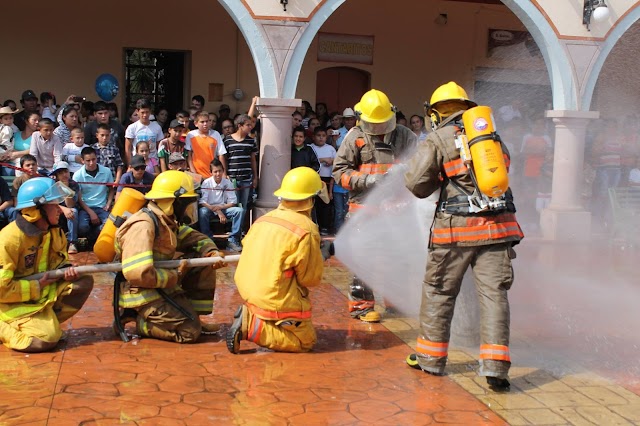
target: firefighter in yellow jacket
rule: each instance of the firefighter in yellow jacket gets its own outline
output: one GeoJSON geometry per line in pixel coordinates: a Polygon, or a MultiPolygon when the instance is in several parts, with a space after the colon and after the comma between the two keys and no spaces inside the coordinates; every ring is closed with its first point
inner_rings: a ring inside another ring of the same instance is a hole
{"type": "Polygon", "coordinates": [[[277,351],[290,352],[305,352],[311,350],[316,342],[316,334],[311,321],[311,303],[309,299],[309,287],[320,285],[323,269],[323,255],[318,227],[310,218],[315,196],[322,190],[322,182],[317,172],[307,167],[299,167],[291,170],[284,176],[281,187],[273,193],[281,200],[278,208],[261,217],[253,224],[243,242],[244,249],[235,274],[235,281],[239,292],[244,301],[235,314],[234,321],[227,335],[227,346],[230,352],[238,354],[241,340],[249,340],[260,346],[277,351]]]}
{"type": "Polygon", "coordinates": [[[69,188],[48,178],[31,178],[21,186],[18,192],[16,209],[20,211],[16,219],[0,231],[0,328],[0,341],[9,348],[25,352],[41,352],[51,350],[56,346],[62,335],[60,324],[75,315],[86,301],[93,287],[92,276],[79,277],[72,266],[67,269],[63,279],[50,279],[46,273],[40,280],[24,280],[23,277],[68,266],[67,239],[58,224],[60,213],[59,203],[74,194],[69,188]]]}
{"type": "Polygon", "coordinates": [[[223,257],[212,240],[182,222],[190,222],[190,211],[197,200],[192,178],[183,172],[171,170],[162,173],[155,178],[151,190],[144,196],[148,201],[146,207],[129,217],[118,229],[116,235],[116,251],[122,263],[125,282],[121,288],[119,304],[124,310],[120,321],[136,320],[138,334],[143,336],[181,343],[193,343],[200,337],[202,326],[197,314],[211,314],[215,287],[215,269],[225,266],[224,262],[218,262],[211,267],[187,269],[183,263],[178,269],[161,269],[154,267],[153,261],[171,260],[177,252],[213,257],[218,256],[223,257]]]}
{"type": "MultiPolygon", "coordinates": [[[[476,203],[478,185],[460,155],[460,146],[456,146],[456,139],[461,133],[463,112],[477,105],[469,99],[464,89],[451,81],[435,90],[425,112],[431,118],[434,130],[411,159],[405,177],[406,187],[417,197],[426,198],[440,188],[440,196],[431,232],[427,268],[424,280],[420,320],[421,332],[417,340],[417,353],[409,355],[406,362],[412,367],[436,375],[443,375],[447,359],[451,323],[455,302],[465,272],[470,265],[474,273],[481,314],[480,376],[486,376],[490,387],[495,390],[503,390],[509,387],[508,372],[510,367],[509,342],[509,325],[510,317],[507,293],[513,282],[511,259],[516,257],[512,247],[524,237],[516,220],[513,200],[510,189],[495,203],[497,207],[492,209],[479,209],[476,203]]],[[[508,153],[503,145],[503,151],[508,167],[508,153]]]]}
{"type": "MultiPolygon", "coordinates": [[[[360,122],[348,132],[339,148],[334,162],[333,175],[335,181],[349,191],[349,205],[348,216],[352,215],[362,208],[365,197],[374,186],[394,164],[407,158],[416,147],[417,139],[414,133],[409,129],[396,123],[395,109],[383,92],[373,89],[363,95],[360,102],[356,105],[355,112],[360,122]]],[[[375,304],[374,293],[365,283],[355,276],[350,286],[349,299],[349,311],[352,317],[367,322],[380,322],[380,314],[374,310],[375,304]]]]}

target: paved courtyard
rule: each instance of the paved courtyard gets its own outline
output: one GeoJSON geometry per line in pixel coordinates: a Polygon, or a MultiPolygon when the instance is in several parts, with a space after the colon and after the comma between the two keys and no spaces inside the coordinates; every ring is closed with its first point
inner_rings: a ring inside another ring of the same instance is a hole
{"type": "MultiPolygon", "coordinates": [[[[216,424],[259,425],[419,425],[443,423],[465,425],[500,424],[573,425],[640,424],[640,390],[637,366],[637,328],[612,321],[620,312],[598,311],[611,305],[619,311],[631,309],[634,295],[636,252],[603,245],[554,247],[536,241],[520,245],[512,298],[512,385],[510,393],[493,393],[475,373],[477,348],[460,348],[451,352],[447,377],[434,377],[409,368],[403,363],[417,336],[418,320],[387,315],[381,324],[368,325],[351,320],[347,313],[345,292],[351,273],[335,259],[328,262],[322,286],[311,291],[319,340],[314,352],[306,354],[273,353],[243,341],[241,355],[230,355],[221,336],[205,336],[199,344],[180,345],[145,339],[122,343],[111,331],[111,276],[96,274],[96,286],[85,308],[66,324],[69,338],[50,354],[23,354],[0,348],[0,425],[193,425],[216,424]],[[612,289],[612,295],[597,294],[594,302],[584,298],[593,288],[612,289]]],[[[203,320],[224,325],[224,333],[240,300],[232,282],[233,266],[220,270],[214,315],[203,320]]],[[[96,262],[90,253],[80,253],[72,258],[77,265],[96,262]]]]}

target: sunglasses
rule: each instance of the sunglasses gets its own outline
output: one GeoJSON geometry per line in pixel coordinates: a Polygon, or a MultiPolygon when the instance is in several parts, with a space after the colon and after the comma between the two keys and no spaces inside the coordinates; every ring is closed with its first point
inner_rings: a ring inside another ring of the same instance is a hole
{"type": "Polygon", "coordinates": [[[146,166],[138,166],[134,167],[134,170],[139,171],[146,169],[146,166]]]}

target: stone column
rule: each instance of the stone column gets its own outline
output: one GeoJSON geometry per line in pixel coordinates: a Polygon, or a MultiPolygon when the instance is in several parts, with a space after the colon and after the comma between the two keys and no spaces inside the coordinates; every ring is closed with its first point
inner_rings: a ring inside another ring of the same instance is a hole
{"type": "Polygon", "coordinates": [[[555,126],[555,143],[552,188],[552,197],[549,207],[542,212],[540,222],[544,239],[568,241],[585,241],[591,237],[591,213],[585,210],[581,197],[583,185],[583,170],[586,127],[589,121],[599,117],[599,112],[593,111],[562,111],[552,110],[547,112],[546,116],[553,119],[555,126]]]}
{"type": "Polygon", "coordinates": [[[261,120],[261,136],[260,140],[258,197],[255,203],[253,213],[254,220],[265,214],[278,206],[278,200],[272,193],[279,188],[283,177],[290,169],[291,157],[292,112],[301,105],[301,99],[259,98],[257,105],[261,120]]]}

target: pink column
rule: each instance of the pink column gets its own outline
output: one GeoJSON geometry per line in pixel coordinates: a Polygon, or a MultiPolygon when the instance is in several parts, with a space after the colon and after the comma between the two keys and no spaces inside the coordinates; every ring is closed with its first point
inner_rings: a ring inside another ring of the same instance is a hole
{"type": "Polygon", "coordinates": [[[586,127],[590,120],[599,118],[599,113],[592,111],[560,111],[552,110],[547,112],[546,116],[553,119],[555,126],[555,143],[551,202],[548,208],[542,212],[540,222],[544,238],[554,240],[574,240],[583,241],[590,238],[591,230],[591,213],[585,210],[581,197],[583,182],[583,173],[585,138],[586,127]]]}
{"type": "Polygon", "coordinates": [[[257,105],[261,119],[261,132],[259,162],[259,185],[258,196],[253,210],[254,220],[278,206],[278,200],[272,193],[279,188],[284,174],[290,170],[291,156],[292,112],[301,105],[301,99],[259,98],[257,105]]]}

